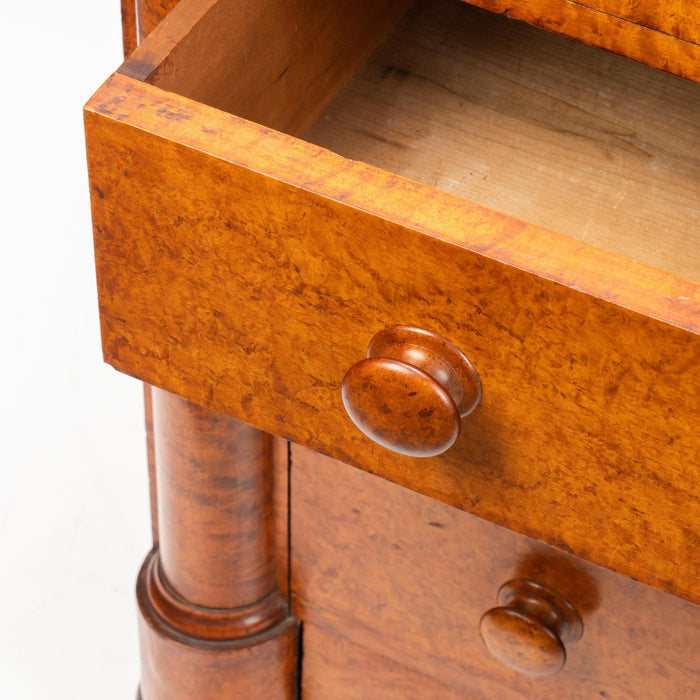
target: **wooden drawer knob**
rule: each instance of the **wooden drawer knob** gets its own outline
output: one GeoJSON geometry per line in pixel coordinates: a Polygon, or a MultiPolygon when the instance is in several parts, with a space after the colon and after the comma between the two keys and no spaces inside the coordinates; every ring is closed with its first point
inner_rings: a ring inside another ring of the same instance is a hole
{"type": "Polygon", "coordinates": [[[367,358],[352,366],[345,376],[342,385],[342,397],[346,411],[357,427],[373,441],[392,451],[410,456],[429,457],[442,453],[454,443],[460,433],[461,419],[475,409],[481,397],[481,385],[476,372],[465,355],[447,340],[431,332],[412,327],[395,326],[377,333],[371,340],[367,350],[367,358]]]}
{"type": "Polygon", "coordinates": [[[573,645],[582,637],[583,623],[575,608],[566,600],[550,588],[531,581],[516,579],[506,583],[499,589],[498,600],[500,606],[486,612],[480,620],[480,633],[485,644],[493,656],[510,668],[529,675],[542,676],[550,675],[560,670],[566,662],[566,645],[573,645]]]}

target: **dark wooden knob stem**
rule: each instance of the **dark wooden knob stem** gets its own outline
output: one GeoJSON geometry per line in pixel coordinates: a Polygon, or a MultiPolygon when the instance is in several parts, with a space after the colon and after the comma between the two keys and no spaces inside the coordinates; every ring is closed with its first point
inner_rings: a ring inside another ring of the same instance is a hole
{"type": "Polygon", "coordinates": [[[411,456],[429,457],[442,453],[454,443],[460,432],[461,418],[474,410],[481,399],[481,387],[477,373],[463,353],[447,340],[431,332],[412,327],[395,326],[378,333],[371,339],[365,359],[350,368],[343,380],[342,395],[346,411],[357,427],[375,442],[392,451],[411,456]]]}
{"type": "Polygon", "coordinates": [[[480,623],[480,633],[485,644],[493,656],[510,668],[529,675],[544,676],[556,673],[564,666],[566,659],[566,646],[575,644],[582,636],[583,624],[579,615],[572,605],[552,589],[531,581],[516,579],[506,583],[499,589],[498,600],[500,606],[485,612],[480,623]]]}

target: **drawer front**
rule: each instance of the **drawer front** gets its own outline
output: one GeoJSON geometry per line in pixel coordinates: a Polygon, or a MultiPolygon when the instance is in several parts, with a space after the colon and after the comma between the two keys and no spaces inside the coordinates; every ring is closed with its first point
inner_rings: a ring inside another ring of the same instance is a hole
{"type": "MultiPolygon", "coordinates": [[[[697,287],[366,165],[355,162],[123,74],[115,74],[87,105],[86,123],[103,345],[106,360],[119,370],[269,431],[358,465],[432,497],[693,600],[700,600],[697,582],[700,569],[697,410],[700,389],[697,287]],[[415,325],[444,336],[470,357],[482,381],[483,398],[452,450],[431,460],[406,457],[379,448],[356,429],[343,409],[340,386],[346,371],[362,358],[374,333],[397,324],[415,325]]],[[[242,4],[191,2],[179,4],[169,17],[167,41],[182,37],[171,53],[180,55],[208,34],[198,27],[206,20],[226,30],[217,11],[242,4]]],[[[157,31],[135,53],[128,70],[172,82],[176,57],[160,63],[151,58],[164,34],[157,31]]],[[[309,115],[293,114],[285,126],[276,116],[271,123],[297,133],[309,115]]],[[[188,73],[183,80],[205,94],[207,83],[188,73]]],[[[294,71],[274,71],[274,84],[294,71]]]]}
{"type": "Polygon", "coordinates": [[[617,0],[583,0],[579,2],[567,0],[464,0],[472,4],[495,12],[506,13],[510,17],[613,52],[700,82],[700,69],[697,62],[700,52],[700,6],[693,0],[669,0],[665,2],[650,0],[621,1],[617,0]]]}
{"type": "Polygon", "coordinates": [[[429,697],[510,698],[691,698],[700,686],[700,608],[580,560],[302,448],[292,448],[291,528],[292,590],[296,611],[306,626],[302,688],[309,698],[399,697],[420,699],[429,697]],[[510,579],[528,579],[555,589],[577,609],[583,621],[583,636],[568,648],[565,666],[551,676],[537,678],[509,669],[490,655],[479,637],[481,615],[496,606],[499,586],[510,579]]]}

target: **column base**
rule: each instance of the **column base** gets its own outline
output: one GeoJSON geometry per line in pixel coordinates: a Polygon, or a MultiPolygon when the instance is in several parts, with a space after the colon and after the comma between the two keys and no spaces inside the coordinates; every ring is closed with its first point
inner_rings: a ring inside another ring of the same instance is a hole
{"type": "MultiPolygon", "coordinates": [[[[297,667],[299,636],[299,621],[288,613],[280,618],[278,610],[267,627],[258,619],[249,636],[240,636],[240,627],[234,639],[221,639],[221,625],[214,620],[219,612],[224,628],[236,611],[206,609],[206,619],[214,623],[210,634],[200,625],[195,627],[196,637],[177,629],[180,620],[167,620],[162,617],[162,606],[152,599],[154,589],[153,574],[157,553],[152,552],[143,564],[137,585],[142,676],[138,700],[221,700],[235,698],[250,700],[291,700],[297,697],[297,667]]],[[[193,607],[193,616],[201,618],[202,609],[193,607]]]]}

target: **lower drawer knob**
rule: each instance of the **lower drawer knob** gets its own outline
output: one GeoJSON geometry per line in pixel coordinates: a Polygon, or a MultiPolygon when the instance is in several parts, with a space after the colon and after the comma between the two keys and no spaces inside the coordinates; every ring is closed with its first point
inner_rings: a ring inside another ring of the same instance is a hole
{"type": "Polygon", "coordinates": [[[499,589],[498,600],[500,606],[486,612],[480,620],[480,633],[485,644],[493,656],[510,668],[523,673],[536,676],[550,675],[560,670],[566,662],[566,646],[575,644],[583,634],[583,623],[575,608],[566,600],[550,588],[531,581],[516,579],[506,583],[499,589]]]}
{"type": "Polygon", "coordinates": [[[447,340],[431,332],[412,327],[395,326],[375,334],[369,343],[367,357],[350,368],[343,380],[342,397],[346,411],[357,427],[375,442],[395,452],[411,456],[428,457],[440,454],[452,446],[460,433],[461,419],[475,409],[481,399],[481,386],[477,373],[463,353],[447,340]]]}

